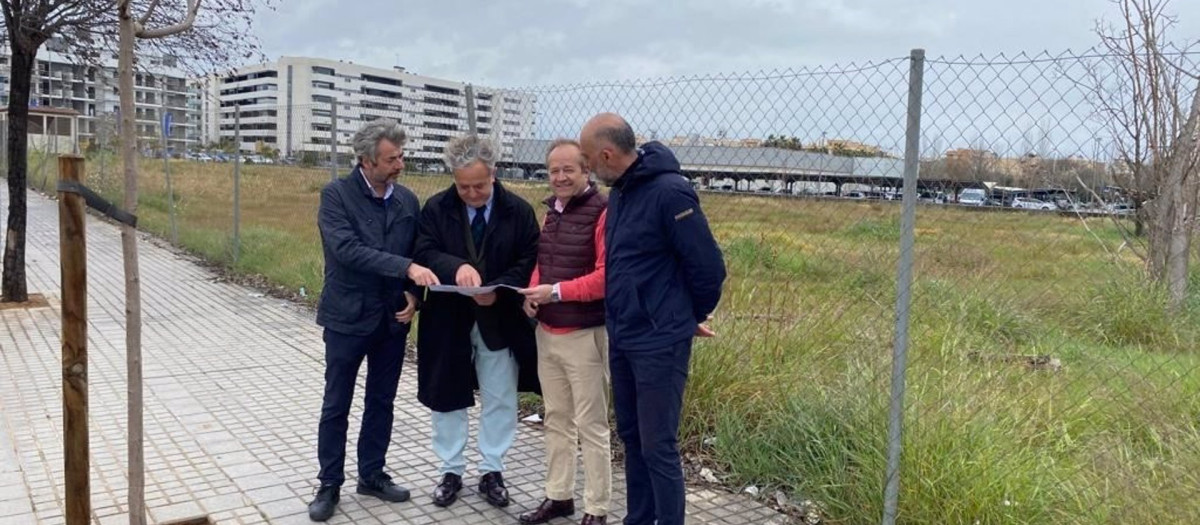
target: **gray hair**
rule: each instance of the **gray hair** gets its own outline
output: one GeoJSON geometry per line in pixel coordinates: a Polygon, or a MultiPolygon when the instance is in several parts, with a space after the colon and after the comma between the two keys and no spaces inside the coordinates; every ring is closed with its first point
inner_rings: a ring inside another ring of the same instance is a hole
{"type": "Polygon", "coordinates": [[[380,141],[386,139],[402,149],[407,140],[405,131],[396,120],[381,118],[369,122],[357,131],[352,140],[353,149],[360,162],[364,159],[368,159],[373,162],[377,160],[377,152],[380,141]]]}
{"type": "Polygon", "coordinates": [[[584,173],[588,171],[587,164],[582,153],[583,150],[581,144],[575,140],[567,138],[560,138],[553,141],[547,149],[545,155],[546,164],[548,164],[550,154],[560,147],[569,146],[576,148],[578,155],[578,162],[583,169],[584,173]]]}
{"type": "Polygon", "coordinates": [[[472,133],[457,137],[449,141],[444,150],[444,164],[453,172],[465,168],[477,162],[481,162],[487,167],[489,171],[495,169],[498,155],[496,145],[493,140],[472,133]]]}

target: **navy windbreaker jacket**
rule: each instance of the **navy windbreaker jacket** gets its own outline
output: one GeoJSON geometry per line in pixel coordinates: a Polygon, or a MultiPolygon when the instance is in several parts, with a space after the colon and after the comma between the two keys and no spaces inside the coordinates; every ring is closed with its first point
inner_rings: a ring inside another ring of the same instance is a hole
{"type": "Polygon", "coordinates": [[[611,345],[615,349],[637,351],[668,347],[693,336],[696,328],[716,307],[726,275],[722,254],[703,213],[696,193],[689,181],[681,175],[679,162],[668,148],[657,142],[648,142],[638,149],[638,159],[613,185],[609,201],[605,234],[606,252],[606,277],[605,281],[607,329],[611,345]]]}

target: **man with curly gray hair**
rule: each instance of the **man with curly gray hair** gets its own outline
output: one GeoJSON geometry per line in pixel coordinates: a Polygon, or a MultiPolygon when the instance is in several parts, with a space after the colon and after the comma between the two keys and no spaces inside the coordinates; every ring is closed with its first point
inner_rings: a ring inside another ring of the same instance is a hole
{"type": "Polygon", "coordinates": [[[394,484],[384,470],[386,452],[391,438],[394,402],[410,324],[417,307],[420,287],[440,283],[431,270],[412,261],[420,203],[414,193],[395,182],[404,168],[403,149],[407,135],[397,122],[383,118],[365,124],[354,136],[353,143],[358,162],[350,174],[325,186],[321,194],[318,218],[325,263],[324,285],[318,306],[317,323],[324,328],[325,356],[325,386],[318,431],[319,489],[308,509],[312,521],[328,521],[337,507],[343,482],[347,427],[356,382],[363,359],[367,361],[364,410],[358,442],[358,469],[357,492],[392,502],[407,501],[410,491],[394,484]]]}
{"type": "Polygon", "coordinates": [[[518,391],[538,392],[534,330],[523,311],[523,297],[514,290],[528,284],[536,260],[539,229],[533,208],[519,196],[509,192],[494,176],[499,152],[492,140],[472,134],[452,139],[445,149],[445,163],[453,173],[454,185],[430,198],[422,209],[414,260],[429,267],[442,282],[451,282],[463,287],[511,286],[469,296],[456,293],[429,293],[418,329],[418,399],[432,410],[432,448],[440,460],[439,473],[441,478],[432,495],[435,505],[446,507],[456,501],[466,467],[464,453],[468,440],[469,421],[467,409],[474,405],[474,389],[478,386],[482,403],[477,440],[481,459],[479,492],[492,506],[505,507],[510,503],[503,476],[503,459],[516,436],[518,391]]]}

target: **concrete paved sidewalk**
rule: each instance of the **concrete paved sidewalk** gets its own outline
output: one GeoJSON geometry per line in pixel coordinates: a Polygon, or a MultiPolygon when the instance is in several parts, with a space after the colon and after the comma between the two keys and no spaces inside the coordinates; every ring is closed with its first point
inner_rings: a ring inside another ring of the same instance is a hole
{"type": "MultiPolygon", "coordinates": [[[[309,309],[264,296],[252,289],[219,282],[216,275],[169,249],[144,241],[140,246],[144,319],[146,501],[153,522],[208,513],[218,523],[307,523],[306,504],[313,493],[317,468],[315,435],[323,382],[323,350],[320,332],[309,309]]],[[[40,195],[30,193],[27,265],[31,292],[46,294],[51,308],[0,311],[0,524],[62,524],[64,504],[61,399],[58,239],[57,203],[40,195]]],[[[463,498],[446,510],[429,502],[437,472],[430,446],[430,412],[416,401],[415,369],[405,367],[396,403],[396,422],[387,464],[396,482],[414,490],[412,502],[391,504],[353,494],[353,482],[348,480],[334,524],[514,524],[519,513],[541,500],[544,469],[541,428],[522,425],[507,460],[506,478],[514,504],[506,509],[494,509],[474,493],[475,472],[469,470],[463,498]]],[[[90,429],[94,523],[126,524],[126,407],[123,313],[123,276],[118,229],[92,218],[88,220],[90,429]]],[[[751,524],[784,523],[783,517],[750,500],[709,490],[692,489],[689,494],[689,523],[751,524]]],[[[352,417],[347,473],[355,472],[353,438],[360,423],[362,377],[352,417]]],[[[619,471],[615,473],[613,518],[623,517],[623,480],[619,471]]],[[[475,452],[470,450],[467,463],[474,466],[475,452]]]]}

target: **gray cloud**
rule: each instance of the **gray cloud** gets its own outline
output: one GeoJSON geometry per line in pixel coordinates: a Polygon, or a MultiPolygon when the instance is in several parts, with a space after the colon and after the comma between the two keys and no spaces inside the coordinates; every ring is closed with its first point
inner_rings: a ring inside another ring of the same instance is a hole
{"type": "MultiPolygon", "coordinates": [[[[498,86],[521,86],[766,70],[803,66],[842,64],[907,55],[909,48],[925,47],[931,55],[972,55],[1089,48],[1097,41],[1091,31],[1097,18],[1115,13],[1110,3],[1098,0],[764,0],[735,1],[533,0],[518,2],[431,2],[358,0],[349,8],[332,0],[285,0],[278,11],[260,15],[256,27],[268,56],[297,55],[325,57],[381,67],[401,65],[416,73],[498,86]]],[[[1176,1],[1173,7],[1181,20],[1176,37],[1200,39],[1200,2],[1176,1]]]]}

